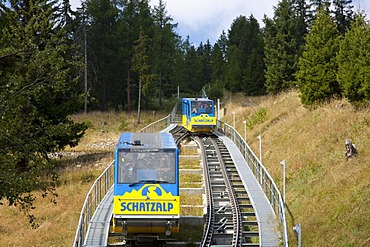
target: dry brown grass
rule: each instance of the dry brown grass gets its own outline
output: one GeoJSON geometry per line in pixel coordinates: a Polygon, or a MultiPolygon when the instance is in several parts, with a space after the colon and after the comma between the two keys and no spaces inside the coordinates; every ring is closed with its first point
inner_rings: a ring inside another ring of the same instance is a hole
{"type": "Polygon", "coordinates": [[[86,134],[77,147],[73,148],[67,148],[66,151],[74,153],[70,156],[63,154],[64,157],[60,160],[62,168],[56,192],[59,196],[56,198],[57,204],[50,202],[50,198],[44,199],[36,193],[37,197],[35,204],[36,209],[31,212],[37,218],[36,223],[40,226],[36,229],[32,229],[29,224],[25,215],[16,208],[7,206],[7,202],[3,201],[4,205],[0,206],[0,246],[71,246],[74,238],[81,209],[87,193],[95,180],[113,159],[113,151],[119,136],[121,132],[128,131],[137,131],[152,122],[164,116],[159,114],[154,118],[151,112],[143,112],[141,124],[137,126],[133,125],[136,119],[136,114],[129,115],[124,113],[117,114],[111,113],[100,113],[78,114],[71,117],[76,122],[88,122],[89,128],[86,134]]]}
{"type": "Polygon", "coordinates": [[[57,200],[57,204],[50,202],[50,199],[43,199],[39,194],[35,204],[36,208],[32,213],[36,216],[39,227],[36,229],[32,229],[23,213],[14,207],[0,206],[0,246],[71,246],[75,234],[80,211],[87,193],[95,179],[102,171],[102,167],[91,167],[89,168],[76,170],[73,172],[63,173],[60,178],[61,184],[57,189],[58,196],[57,200]]]}
{"type": "MultiPolygon", "coordinates": [[[[370,109],[354,110],[346,100],[335,100],[316,109],[306,109],[299,103],[299,94],[293,91],[273,97],[251,98],[228,102],[226,107],[236,112],[236,125],[240,135],[244,135],[243,121],[252,117],[255,112],[262,108],[267,111],[264,120],[247,130],[247,142],[255,152],[259,156],[259,144],[257,136],[261,134],[262,138],[263,162],[281,189],[282,172],[280,162],[285,159],[287,163],[287,218],[289,223],[290,237],[290,244],[296,245],[296,236],[291,230],[294,225],[301,222],[303,231],[303,246],[370,246],[369,234],[370,230],[370,165],[370,109]],[[356,145],[359,151],[359,156],[346,162],[344,143],[347,138],[352,140],[356,145]],[[243,107],[245,101],[255,103],[251,106],[243,107]]],[[[232,115],[229,110],[223,121],[232,124],[232,115]]]]}
{"type": "Polygon", "coordinates": [[[180,158],[179,161],[179,168],[182,169],[201,169],[200,157],[199,159],[190,159],[180,158]]]}
{"type": "Polygon", "coordinates": [[[81,141],[78,146],[72,149],[74,151],[94,151],[103,149],[105,150],[108,148],[102,148],[102,144],[107,143],[113,143],[108,150],[113,150],[119,137],[122,132],[137,132],[149,124],[165,116],[166,114],[159,113],[154,117],[151,112],[142,112],[141,117],[141,123],[138,125],[135,124],[137,118],[136,114],[119,113],[109,112],[102,113],[100,112],[94,112],[87,114],[76,114],[71,117],[74,121],[79,122],[86,122],[89,127],[84,137],[81,141]]]}

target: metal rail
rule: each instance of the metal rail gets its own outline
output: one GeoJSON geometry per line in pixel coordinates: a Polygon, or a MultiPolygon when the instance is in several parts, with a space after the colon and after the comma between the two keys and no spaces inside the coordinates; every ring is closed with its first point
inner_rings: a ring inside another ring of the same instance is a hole
{"type": "Polygon", "coordinates": [[[256,216],[252,206],[248,207],[254,212],[249,212],[246,218],[247,211],[243,211],[244,216],[242,217],[241,209],[239,204],[247,199],[247,192],[238,185],[239,177],[234,164],[231,160],[231,156],[224,144],[214,136],[210,136],[202,138],[196,137],[196,141],[200,147],[202,153],[203,167],[205,174],[205,178],[207,201],[207,208],[206,223],[202,240],[200,246],[231,246],[235,247],[242,246],[259,246],[259,243],[251,243],[251,237],[259,236],[259,233],[252,230],[252,228],[246,227],[252,221],[248,218],[256,216]]]}
{"type": "Polygon", "coordinates": [[[223,157],[219,149],[219,147],[215,140],[211,139],[211,142],[214,147],[218,157],[220,157],[220,165],[223,176],[225,180],[226,187],[228,192],[233,218],[233,232],[234,232],[232,244],[234,246],[239,246],[242,242],[242,221],[238,203],[236,195],[232,184],[228,175],[228,173],[226,169],[225,164],[222,158],[223,157]]]}
{"type": "Polygon", "coordinates": [[[114,162],[112,162],[96,180],[88,193],[83,205],[80,215],[78,226],[75,237],[73,245],[75,247],[79,247],[84,245],[87,230],[88,230],[90,222],[97,208],[104,197],[112,186],[114,181],[113,177],[114,175],[114,162]]]}
{"type": "Polygon", "coordinates": [[[218,130],[222,132],[226,136],[233,141],[243,155],[248,165],[252,171],[258,182],[263,189],[269,201],[275,212],[279,217],[280,222],[282,227],[283,237],[284,246],[288,247],[288,233],[285,212],[285,205],[282,199],[281,194],[273,179],[260,161],[238,132],[231,126],[225,123],[218,120],[217,122],[218,130]]]}
{"type": "Polygon", "coordinates": [[[196,137],[195,139],[199,146],[201,151],[202,155],[203,170],[205,179],[205,188],[207,200],[207,211],[206,218],[205,222],[206,224],[200,246],[204,247],[208,246],[211,242],[213,233],[215,218],[214,205],[213,192],[211,184],[211,179],[209,171],[206,166],[207,160],[205,153],[206,153],[205,148],[203,143],[199,137],[196,137]]]}

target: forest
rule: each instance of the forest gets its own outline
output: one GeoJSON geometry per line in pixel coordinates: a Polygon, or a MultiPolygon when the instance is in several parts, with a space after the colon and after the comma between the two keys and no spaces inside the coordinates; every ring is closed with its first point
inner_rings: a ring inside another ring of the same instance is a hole
{"type": "Polygon", "coordinates": [[[274,17],[264,16],[262,28],[253,15],[235,17],[228,30],[223,31],[214,45],[207,41],[197,46],[191,43],[189,37],[181,37],[176,32],[177,25],[166,9],[166,2],[161,0],[157,6],[150,7],[148,0],[85,0],[77,10],[72,10],[69,0],[53,0],[13,1],[0,1],[0,143],[0,201],[6,198],[11,206],[17,204],[27,210],[33,202],[32,190],[42,190],[47,194],[52,193],[57,177],[53,165],[49,162],[48,153],[60,150],[67,146],[76,146],[87,128],[86,123],[75,123],[68,116],[76,112],[99,111],[130,111],[171,109],[180,89],[182,97],[200,97],[205,93],[211,99],[222,98],[224,91],[241,92],[248,96],[275,94],[292,89],[299,89],[301,102],[305,107],[315,107],[334,98],[345,98],[357,107],[367,107],[370,97],[370,24],[363,12],[354,13],[352,0],[281,0],[274,8],[274,17]]]}

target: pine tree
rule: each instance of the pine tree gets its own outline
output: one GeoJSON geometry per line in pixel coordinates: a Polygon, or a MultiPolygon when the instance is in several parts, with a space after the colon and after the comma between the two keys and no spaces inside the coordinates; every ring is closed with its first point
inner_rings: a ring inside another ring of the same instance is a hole
{"type": "Polygon", "coordinates": [[[245,33],[247,42],[244,53],[246,57],[246,63],[243,70],[243,79],[242,88],[243,92],[247,95],[260,95],[265,93],[265,89],[264,87],[265,81],[264,72],[265,68],[264,57],[264,45],[263,36],[257,20],[252,15],[248,18],[247,25],[247,29],[245,33]]]}
{"type": "Polygon", "coordinates": [[[224,56],[220,47],[218,44],[219,43],[215,43],[211,52],[211,84],[224,81],[224,72],[226,64],[226,62],[224,56]]]}
{"type": "Polygon", "coordinates": [[[90,75],[95,79],[91,80],[92,84],[92,96],[98,99],[101,111],[107,111],[112,93],[116,91],[115,76],[115,72],[119,70],[115,61],[115,54],[117,54],[117,49],[113,44],[116,28],[116,20],[118,13],[116,7],[112,4],[110,0],[89,0],[87,3],[87,13],[89,21],[89,38],[90,36],[89,44],[91,52],[89,54],[89,63],[90,75]]]}
{"type": "Polygon", "coordinates": [[[338,57],[338,80],[343,90],[343,96],[347,98],[350,102],[359,103],[370,100],[370,28],[369,24],[366,24],[365,17],[359,14],[356,18],[352,27],[346,34],[340,45],[340,49],[338,57]]]}
{"type": "Polygon", "coordinates": [[[151,66],[149,62],[150,44],[151,41],[145,33],[142,28],[139,35],[139,39],[134,42],[134,54],[132,63],[133,65],[133,70],[138,73],[139,77],[138,94],[138,111],[136,125],[140,124],[141,110],[141,99],[142,95],[146,96],[151,89],[151,86],[154,76],[151,72],[151,66]]]}
{"type": "Polygon", "coordinates": [[[289,0],[282,0],[278,5],[278,6],[275,10],[274,17],[272,20],[266,17],[264,18],[265,28],[264,38],[265,44],[265,53],[266,75],[265,73],[266,80],[265,84],[267,92],[275,94],[285,89],[292,88],[294,85],[295,79],[294,74],[297,70],[298,57],[300,53],[300,47],[298,23],[292,4],[289,0]]]}
{"type": "Polygon", "coordinates": [[[242,58],[241,60],[242,53],[238,47],[234,45],[232,45],[228,48],[227,53],[227,63],[225,73],[225,79],[226,83],[225,88],[229,90],[233,93],[239,92],[241,91],[242,71],[242,63],[241,65],[242,58]]]}
{"type": "Polygon", "coordinates": [[[306,0],[294,0],[293,3],[293,8],[294,10],[297,23],[297,28],[296,35],[297,45],[299,48],[299,57],[301,54],[302,50],[302,46],[304,43],[304,38],[308,31],[308,27],[310,24],[310,17],[311,19],[310,12],[310,6],[307,2],[306,0]]]}
{"type": "Polygon", "coordinates": [[[227,83],[227,88],[233,92],[237,92],[239,91],[243,92],[247,95],[256,95],[264,92],[264,63],[263,40],[261,31],[257,20],[256,20],[252,14],[249,18],[242,16],[237,17],[233,22],[229,30],[226,55],[227,64],[225,70],[225,80],[227,83]]]}
{"type": "Polygon", "coordinates": [[[335,22],[337,25],[338,29],[341,34],[344,34],[349,27],[350,29],[350,24],[353,19],[353,13],[352,8],[353,10],[352,0],[333,0],[333,4],[334,10],[333,9],[335,22]]]}
{"type": "Polygon", "coordinates": [[[211,76],[210,74],[211,81],[209,86],[207,89],[207,96],[210,98],[215,99],[222,98],[223,94],[224,82],[224,71],[226,63],[223,55],[219,45],[215,43],[211,52],[211,76]]]}
{"type": "Polygon", "coordinates": [[[197,97],[200,97],[202,88],[204,85],[201,80],[202,72],[201,67],[202,69],[200,58],[198,55],[197,50],[193,45],[189,45],[191,46],[186,47],[184,58],[184,71],[183,80],[180,85],[180,87],[185,94],[193,95],[197,95],[197,97]]]}
{"type": "Polygon", "coordinates": [[[248,37],[247,38],[245,34],[248,28],[247,18],[244,16],[238,16],[233,22],[229,30],[228,37],[227,60],[226,73],[225,73],[227,84],[227,88],[234,93],[242,91],[243,77],[243,71],[246,65],[247,57],[246,50],[247,50],[246,46],[248,45],[247,41],[248,37]]]}
{"type": "Polygon", "coordinates": [[[311,0],[311,5],[314,9],[316,12],[317,14],[320,9],[325,9],[323,10],[329,11],[329,8],[331,4],[331,0],[311,0]]]}
{"type": "Polygon", "coordinates": [[[172,17],[167,14],[166,7],[162,0],[160,0],[158,6],[155,6],[153,15],[155,28],[154,36],[153,41],[153,68],[157,77],[157,84],[158,92],[159,106],[162,107],[162,96],[170,97],[175,91],[177,85],[173,83],[176,79],[175,75],[176,73],[175,62],[175,58],[178,40],[176,33],[174,32],[174,28],[176,28],[177,24],[173,22],[172,17]]]}
{"type": "MultiPolygon", "coordinates": [[[[75,146],[83,135],[86,128],[85,124],[77,124],[69,119],[68,115],[79,109],[79,96],[76,92],[77,80],[68,80],[70,69],[79,64],[64,56],[69,53],[65,32],[57,25],[54,11],[55,1],[38,0],[36,1],[18,1],[17,4],[11,3],[8,7],[1,5],[0,23],[6,20],[7,25],[3,27],[0,42],[0,146],[0,200],[5,198],[9,201],[9,205],[19,205],[27,211],[32,207],[35,198],[32,194],[34,190],[41,190],[46,194],[53,191],[55,184],[56,172],[48,157],[48,153],[62,150],[66,146],[75,146]]],[[[29,220],[34,221],[31,215],[29,220]]]]}
{"type": "Polygon", "coordinates": [[[299,70],[296,75],[297,77],[297,81],[300,91],[301,102],[305,105],[313,105],[313,104],[328,100],[333,97],[341,94],[339,85],[336,77],[337,69],[336,55],[339,50],[339,35],[335,25],[327,10],[320,9],[316,20],[314,21],[309,33],[306,37],[306,42],[302,56],[299,61],[299,70]]]}
{"type": "Polygon", "coordinates": [[[203,85],[209,84],[211,81],[211,55],[212,47],[210,44],[209,40],[207,40],[207,41],[204,45],[201,43],[197,50],[197,53],[201,63],[201,71],[202,69],[201,76],[201,81],[203,85]]]}

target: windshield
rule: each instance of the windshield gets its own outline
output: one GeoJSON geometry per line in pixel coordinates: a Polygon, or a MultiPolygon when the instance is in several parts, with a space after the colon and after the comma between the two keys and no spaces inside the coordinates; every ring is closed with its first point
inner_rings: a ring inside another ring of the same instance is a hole
{"type": "Polygon", "coordinates": [[[212,113],[213,108],[212,103],[212,101],[208,100],[194,100],[196,101],[192,101],[192,113],[195,114],[204,114],[204,113],[208,114],[212,113]]]}
{"type": "Polygon", "coordinates": [[[145,183],[176,183],[176,178],[175,167],[176,163],[175,152],[155,152],[136,153],[120,151],[118,155],[119,156],[118,175],[118,183],[126,183],[130,184],[145,183]]]}

